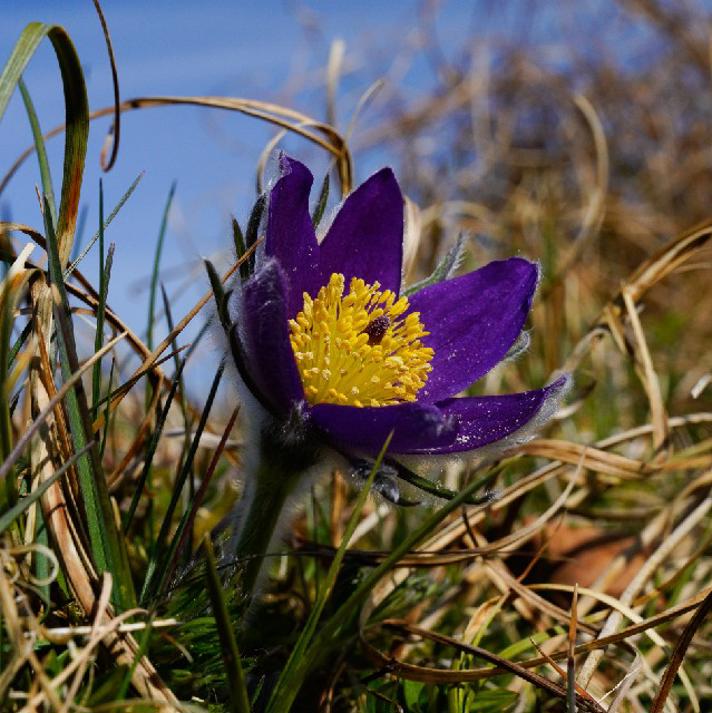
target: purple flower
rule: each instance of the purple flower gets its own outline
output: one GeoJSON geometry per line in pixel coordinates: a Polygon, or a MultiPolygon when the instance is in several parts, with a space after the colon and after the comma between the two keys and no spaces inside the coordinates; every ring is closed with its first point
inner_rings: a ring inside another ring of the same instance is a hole
{"type": "Polygon", "coordinates": [[[465,275],[427,286],[408,297],[401,296],[403,237],[403,197],[391,169],[380,170],[346,198],[321,243],[317,239],[308,207],[313,178],[306,166],[283,155],[281,162],[282,174],[269,195],[265,243],[253,275],[242,285],[237,320],[242,359],[241,375],[255,397],[282,423],[297,415],[302,426],[342,452],[376,455],[392,431],[389,453],[437,455],[469,451],[517,437],[552,409],[567,384],[566,376],[541,389],[505,395],[456,398],[457,394],[487,373],[505,357],[521,334],[538,281],[538,265],[518,257],[493,262],[465,275]]]}

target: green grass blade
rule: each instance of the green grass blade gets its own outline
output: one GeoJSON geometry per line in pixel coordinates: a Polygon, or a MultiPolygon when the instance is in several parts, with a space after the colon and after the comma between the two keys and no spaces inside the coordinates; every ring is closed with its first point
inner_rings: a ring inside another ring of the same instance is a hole
{"type": "MultiPolygon", "coordinates": [[[[78,460],[77,467],[81,495],[84,506],[92,554],[97,570],[111,572],[117,584],[112,594],[115,604],[122,610],[134,606],[135,598],[124,544],[115,525],[111,503],[97,448],[91,448],[86,455],[78,460]]],[[[68,298],[61,268],[58,240],[50,221],[46,220],[47,239],[50,279],[58,294],[59,304],[55,304],[55,316],[57,320],[57,341],[63,380],[67,380],[79,369],[68,298]]],[[[84,390],[79,381],[74,388],[68,392],[65,404],[72,438],[76,453],[84,449],[91,440],[91,421],[84,390]]]]}
{"type": "Polygon", "coordinates": [[[63,84],[65,103],[65,145],[63,174],[59,212],[56,228],[56,233],[60,262],[63,267],[71,253],[77,218],[86,153],[89,128],[89,111],[87,93],[80,61],[72,42],[63,28],[54,25],[48,34],[54,48],[60,67],[63,84]]]}
{"type": "MultiPolygon", "coordinates": [[[[179,349],[176,336],[171,341],[171,345],[174,351],[174,356],[176,368],[176,376],[179,388],[177,396],[184,428],[183,449],[181,453],[181,458],[186,458],[190,447],[190,435],[191,421],[187,406],[185,395],[186,391],[182,375],[182,371],[178,374],[179,358],[179,349]]],[[[170,305],[170,301],[164,287],[162,281],[160,285],[166,321],[169,334],[173,333],[175,326],[170,305]]],[[[195,482],[194,473],[192,469],[188,481],[189,487],[187,497],[188,502],[192,501],[195,494],[195,482]]],[[[187,354],[185,361],[190,357],[187,354]]]]}
{"type": "Polygon", "coordinates": [[[330,181],[329,173],[327,172],[324,178],[317,203],[312,218],[312,222],[315,229],[318,227],[323,217],[327,204],[329,195],[330,181]]]}
{"type": "Polygon", "coordinates": [[[25,107],[32,132],[36,153],[38,159],[42,189],[43,193],[48,201],[53,224],[57,225],[57,220],[56,205],[49,163],[43,136],[33,102],[23,79],[19,79],[18,85],[25,107]]]}
{"type": "Polygon", "coordinates": [[[8,365],[12,364],[32,332],[32,323],[29,322],[23,327],[22,331],[11,348],[8,355],[8,365]]]}
{"type": "MultiPolygon", "coordinates": [[[[247,249],[243,233],[238,221],[233,217],[231,222],[232,226],[233,239],[237,260],[241,259],[244,255],[247,249]]],[[[239,269],[241,278],[243,281],[248,279],[250,275],[248,261],[246,261],[241,264],[239,269]]]]}
{"type": "MultiPolygon", "coordinates": [[[[104,231],[110,225],[116,216],[133,193],[144,175],[142,171],[131,184],[109,215],[103,225],[104,231]]],[[[69,277],[87,255],[100,236],[98,229],[91,239],[78,255],[65,270],[65,281],[69,277]]]]}
{"type": "Polygon", "coordinates": [[[86,87],[80,61],[70,37],[62,27],[31,22],[23,31],[0,77],[0,119],[3,114],[27,64],[43,38],[47,36],[52,43],[61,73],[65,104],[65,142],[62,185],[59,212],[55,228],[61,266],[65,263],[71,251],[76,224],[86,152],[89,127],[89,111],[86,87]]]}
{"type": "MultiPolygon", "coordinates": [[[[99,351],[103,344],[103,334],[109,283],[113,261],[114,243],[111,244],[105,259],[104,254],[104,230],[103,207],[103,183],[100,179],[99,198],[99,231],[100,235],[99,242],[99,277],[100,281],[99,296],[96,318],[95,346],[95,353],[99,351]]],[[[92,376],[92,420],[96,419],[99,407],[101,386],[101,360],[94,365],[92,376]]]]}
{"type": "Polygon", "coordinates": [[[128,533],[140,499],[149,476],[151,465],[167,418],[179,385],[179,380],[187,360],[182,360],[178,367],[165,403],[159,412],[156,425],[146,448],[143,470],[136,484],[130,506],[124,518],[123,533],[128,533]]]}
{"type": "MultiPolygon", "coordinates": [[[[101,349],[103,338],[103,322],[105,302],[104,275],[104,207],[103,180],[99,179],[99,278],[100,282],[99,293],[99,302],[96,315],[95,348],[95,352],[101,349]]],[[[97,413],[99,406],[100,393],[101,363],[99,362],[94,365],[92,372],[92,420],[96,419],[97,413]]]]}
{"type": "MultiPolygon", "coordinates": [[[[188,518],[182,517],[178,530],[169,542],[168,537],[174,515],[187,478],[192,469],[195,456],[226,365],[221,361],[213,381],[187,456],[176,479],[170,501],[160,528],[156,546],[149,564],[140,599],[144,604],[151,598],[162,591],[166,582],[168,574],[173,570],[172,562],[176,555],[178,543],[188,518]],[[162,566],[159,568],[159,559],[162,566]]],[[[191,503],[189,503],[185,513],[189,512],[191,503]]]]}
{"type": "Polygon", "coordinates": [[[102,434],[100,448],[100,458],[103,458],[108,438],[109,428],[112,421],[112,413],[110,406],[110,394],[111,394],[114,382],[116,367],[116,357],[112,355],[111,366],[109,372],[109,376],[107,386],[107,397],[104,403],[104,414],[102,434]]]}
{"type": "Polygon", "coordinates": [[[10,99],[28,63],[42,40],[50,31],[51,27],[42,23],[34,22],[28,24],[21,34],[0,76],[0,121],[4,114],[10,99]]]}
{"type": "MultiPolygon", "coordinates": [[[[10,408],[10,387],[8,381],[11,359],[10,343],[14,323],[12,291],[6,279],[0,298],[0,456],[4,462],[12,450],[13,438],[10,408]]],[[[5,479],[5,486],[0,494],[0,504],[12,504],[16,501],[17,491],[16,479],[11,475],[5,479]]]]}
{"type": "Polygon", "coordinates": [[[165,205],[159,232],[155,253],[150,285],[148,320],[146,344],[149,350],[153,350],[153,336],[155,313],[155,306],[160,262],[167,225],[168,217],[175,193],[176,189],[175,181],[170,188],[167,200],[165,205]]]}
{"type": "MultiPolygon", "coordinates": [[[[259,196],[254,205],[249,218],[245,236],[245,246],[248,251],[257,243],[259,229],[266,206],[266,195],[264,194],[259,196]]],[[[253,252],[248,261],[248,274],[253,274],[255,266],[255,253],[253,252]]]]}
{"type": "Polygon", "coordinates": [[[206,583],[217,628],[226,675],[230,704],[230,710],[234,713],[249,713],[251,709],[239,651],[233,625],[229,615],[224,593],[218,572],[212,543],[207,535],[202,546],[205,553],[206,571],[206,583]]]}
{"type": "Polygon", "coordinates": [[[35,502],[58,480],[76,463],[78,459],[84,456],[93,445],[93,443],[89,443],[85,448],[74,455],[68,460],[49,478],[37,487],[25,497],[18,501],[15,505],[0,516],[0,535],[27,509],[35,502]]]}
{"type": "MultiPolygon", "coordinates": [[[[171,341],[171,346],[173,350],[176,373],[179,388],[178,399],[185,430],[186,434],[186,451],[189,440],[188,434],[190,427],[190,421],[185,396],[185,389],[181,369],[179,372],[180,360],[179,356],[180,352],[176,336],[171,341]]],[[[162,282],[160,285],[165,315],[169,334],[173,333],[175,326],[173,318],[169,299],[162,282]]],[[[187,360],[189,355],[186,355],[186,362],[187,360]]]]}

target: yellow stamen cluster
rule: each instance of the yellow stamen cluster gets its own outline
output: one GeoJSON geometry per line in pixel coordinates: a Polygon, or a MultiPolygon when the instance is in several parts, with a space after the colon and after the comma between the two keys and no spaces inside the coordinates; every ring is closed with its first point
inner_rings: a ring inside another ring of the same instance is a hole
{"type": "Polygon", "coordinates": [[[362,407],[391,405],[416,399],[416,395],[426,382],[434,353],[432,349],[424,346],[421,340],[427,334],[417,312],[406,313],[410,305],[406,297],[397,298],[391,290],[380,291],[380,283],[366,284],[362,279],[351,278],[348,295],[344,296],[345,277],[335,272],[314,299],[305,292],[303,309],[290,323],[290,339],[307,398],[310,403],[330,403],[362,407]]]}

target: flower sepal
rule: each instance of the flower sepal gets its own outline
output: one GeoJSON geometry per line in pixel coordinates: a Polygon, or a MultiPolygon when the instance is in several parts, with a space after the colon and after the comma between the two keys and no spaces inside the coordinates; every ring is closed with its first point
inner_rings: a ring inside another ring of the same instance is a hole
{"type": "Polygon", "coordinates": [[[459,233],[455,243],[447,252],[436,266],[429,276],[411,285],[403,290],[403,295],[409,297],[424,288],[452,278],[454,276],[464,260],[466,251],[465,249],[466,235],[463,233],[459,233]]]}

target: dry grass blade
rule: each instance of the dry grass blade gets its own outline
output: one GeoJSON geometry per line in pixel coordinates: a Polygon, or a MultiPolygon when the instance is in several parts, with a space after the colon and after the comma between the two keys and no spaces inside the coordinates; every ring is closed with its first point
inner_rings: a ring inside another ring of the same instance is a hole
{"type": "MultiPolygon", "coordinates": [[[[622,297],[633,332],[635,340],[636,354],[636,367],[649,400],[652,417],[653,429],[653,444],[656,451],[660,451],[668,439],[669,429],[659,381],[654,369],[650,353],[642,326],[628,286],[622,291],[622,297]]],[[[664,456],[663,452],[658,455],[664,456]]]]}
{"type": "MultiPolygon", "coordinates": [[[[13,452],[21,453],[29,442],[32,446],[30,451],[33,476],[43,482],[52,477],[56,457],[61,451],[58,440],[61,435],[61,411],[56,419],[51,415],[89,367],[122,339],[124,334],[109,342],[79,369],[50,397],[48,389],[54,393],[53,374],[48,362],[46,345],[50,343],[52,328],[52,292],[38,279],[32,287],[32,294],[36,307],[36,324],[38,347],[41,358],[33,367],[30,374],[30,390],[33,407],[37,415],[23,437],[19,439],[13,452]]],[[[86,538],[81,521],[76,517],[77,509],[71,501],[72,489],[65,491],[58,482],[47,489],[41,499],[44,520],[53,540],[57,544],[63,572],[67,582],[79,605],[88,617],[94,612],[97,602],[96,586],[98,580],[86,544],[86,538]]],[[[164,685],[151,663],[145,656],[141,656],[134,670],[133,683],[144,697],[158,700],[169,706],[176,707],[177,701],[171,691],[164,685]]],[[[118,634],[113,630],[117,619],[108,605],[100,623],[108,627],[106,635],[99,638],[114,654],[118,662],[132,666],[139,650],[131,634],[118,634]]],[[[9,459],[0,468],[1,473],[13,460],[9,459]]]]}
{"type": "MultiPolygon", "coordinates": [[[[651,555],[622,594],[620,600],[624,605],[629,606],[647,581],[652,578],[660,565],[680,543],[706,516],[712,506],[712,498],[707,497],[688,514],[684,518],[651,555]]],[[[585,688],[591,679],[597,666],[604,654],[604,650],[600,649],[591,653],[582,666],[579,675],[579,680],[585,688]]],[[[599,639],[603,639],[615,632],[620,624],[622,617],[618,611],[614,611],[608,618],[599,635],[599,639]]]]}
{"type": "Polygon", "coordinates": [[[78,382],[83,374],[97,361],[114,348],[126,335],[121,334],[108,343],[99,351],[92,355],[70,379],[63,383],[61,387],[45,405],[22,435],[17,441],[10,455],[0,466],[0,480],[6,477],[12,468],[29,444],[32,439],[45,422],[49,416],[78,382]]]}
{"type": "Polygon", "coordinates": [[[576,94],[573,98],[574,104],[586,121],[590,129],[594,144],[596,159],[596,179],[578,232],[563,258],[559,267],[556,280],[549,286],[545,288],[545,294],[549,294],[552,287],[567,276],[598,233],[604,220],[608,190],[610,167],[609,151],[604,129],[599,116],[590,100],[580,94],[576,94]]]}
{"type": "Polygon", "coordinates": [[[576,678],[575,671],[575,648],[577,635],[578,621],[577,613],[578,595],[578,584],[575,584],[572,601],[568,637],[567,671],[566,675],[567,685],[567,705],[568,713],[575,713],[576,709],[575,704],[575,682],[576,678]]]}
{"type": "Polygon", "coordinates": [[[704,249],[712,237],[712,222],[707,221],[675,238],[669,242],[652,256],[643,262],[640,266],[627,280],[616,298],[610,302],[620,310],[624,307],[624,291],[633,303],[638,303],[645,294],[654,286],[704,249]]]}
{"type": "MultiPolygon", "coordinates": [[[[149,358],[152,353],[138,336],[110,307],[105,306],[105,319],[115,331],[125,333],[128,342],[138,356],[144,359],[149,358]]],[[[90,283],[78,270],[74,270],[73,274],[84,289],[72,283],[66,283],[67,291],[73,296],[79,299],[89,306],[95,315],[99,306],[99,295],[90,283]]],[[[0,221],[0,231],[14,231],[21,232],[34,240],[42,249],[46,251],[46,242],[43,235],[29,226],[17,223],[0,221]]],[[[149,373],[156,378],[167,379],[162,371],[154,364],[153,369],[149,373]]],[[[26,265],[28,269],[43,270],[39,266],[27,260],[26,265]]]]}
{"type": "Polygon", "coordinates": [[[567,660],[567,670],[565,670],[556,663],[551,656],[547,653],[532,639],[530,639],[532,645],[540,655],[548,664],[566,683],[566,695],[567,713],[576,713],[577,709],[576,702],[578,697],[588,700],[597,705],[597,703],[589,693],[576,684],[569,663],[572,659],[572,654],[570,649],[570,656],[567,660]]]}
{"type": "Polygon", "coordinates": [[[645,463],[589,446],[557,440],[545,439],[537,439],[519,448],[520,453],[547,458],[551,460],[564,462],[573,465],[580,464],[586,469],[596,472],[628,479],[638,479],[650,471],[650,467],[645,463]]]}
{"type": "Polygon", "coordinates": [[[674,648],[670,661],[661,681],[659,690],[653,702],[650,713],[658,713],[662,712],[676,676],[694,636],[700,628],[704,620],[712,610],[712,592],[705,597],[684,629],[674,648]]]}
{"type": "MultiPolygon", "coordinates": [[[[463,643],[455,639],[397,620],[385,620],[383,626],[410,634],[416,635],[443,645],[449,646],[491,663],[497,667],[499,673],[510,673],[562,700],[566,700],[566,690],[561,686],[550,681],[546,678],[529,670],[518,664],[503,658],[483,648],[463,643]]],[[[591,697],[580,695],[577,691],[576,698],[581,711],[591,711],[595,713],[604,713],[604,709],[591,697]]],[[[399,670],[398,664],[392,663],[395,670],[399,670]]],[[[548,663],[550,658],[546,657],[542,660],[548,663]]],[[[455,671],[450,673],[459,674],[455,671]]]]}
{"type": "MultiPolygon", "coordinates": [[[[38,699],[48,701],[55,710],[60,710],[61,702],[34,650],[33,639],[25,637],[22,625],[23,614],[18,609],[16,601],[24,599],[21,595],[18,597],[5,572],[4,567],[0,567],[0,607],[9,637],[16,656],[14,664],[10,666],[10,671],[16,668],[27,660],[35,673],[37,685],[42,690],[38,695],[38,699]]],[[[10,681],[2,681],[4,676],[0,675],[0,685],[7,685],[10,681]]]]}
{"type": "MultiPolygon", "coordinates": [[[[213,291],[209,289],[196,304],[175,326],[156,348],[147,356],[142,364],[132,375],[129,380],[130,381],[153,367],[163,352],[168,348],[195,317],[213,298],[213,291]]],[[[239,260],[228,269],[222,277],[223,284],[232,277],[243,263],[250,259],[261,242],[259,239],[239,260]]],[[[116,408],[126,393],[122,392],[111,400],[111,409],[116,408]]]]}
{"type": "Polygon", "coordinates": [[[100,159],[102,169],[106,172],[110,171],[116,160],[120,143],[121,114],[120,107],[120,98],[118,74],[113,46],[105,16],[98,0],[93,0],[94,5],[101,24],[102,30],[105,40],[110,64],[114,97],[114,120],[107,139],[111,146],[111,153],[107,162],[106,158],[107,144],[102,148],[100,159]]]}
{"type": "MultiPolygon", "coordinates": [[[[223,109],[234,111],[262,120],[293,132],[319,146],[334,156],[336,163],[342,191],[344,195],[350,192],[352,187],[352,160],[347,144],[338,132],[331,126],[301,113],[269,102],[229,97],[194,97],[165,96],[161,97],[138,97],[123,101],[119,106],[121,112],[164,106],[189,105],[223,109]],[[318,133],[308,130],[306,126],[318,133]]],[[[34,151],[34,147],[30,147],[21,154],[5,175],[0,182],[0,195],[4,191],[7,185],[22,164],[34,151]]],[[[114,113],[114,107],[107,107],[93,112],[88,116],[91,121],[114,113]]],[[[64,125],[56,127],[44,135],[45,140],[60,134],[64,131],[64,125]]]]}
{"type": "MultiPolygon", "coordinates": [[[[492,668],[464,669],[452,671],[410,664],[385,655],[367,641],[362,634],[361,641],[369,657],[377,667],[396,671],[400,675],[410,680],[426,682],[441,682],[445,683],[472,682],[503,674],[505,670],[499,667],[492,668]]],[[[573,655],[592,652],[613,644],[625,644],[627,639],[667,623],[696,609],[704,598],[709,595],[712,588],[708,588],[701,593],[678,605],[671,607],[659,614],[624,628],[614,634],[577,645],[573,655]]],[[[517,662],[519,666],[527,669],[547,664],[547,659],[541,657],[517,662]]],[[[565,660],[569,654],[568,650],[549,655],[554,661],[565,660]]],[[[373,625],[374,629],[382,624],[373,625]]],[[[571,586],[565,591],[572,591],[571,586]]],[[[557,585],[547,585],[553,588],[557,585]]]]}

